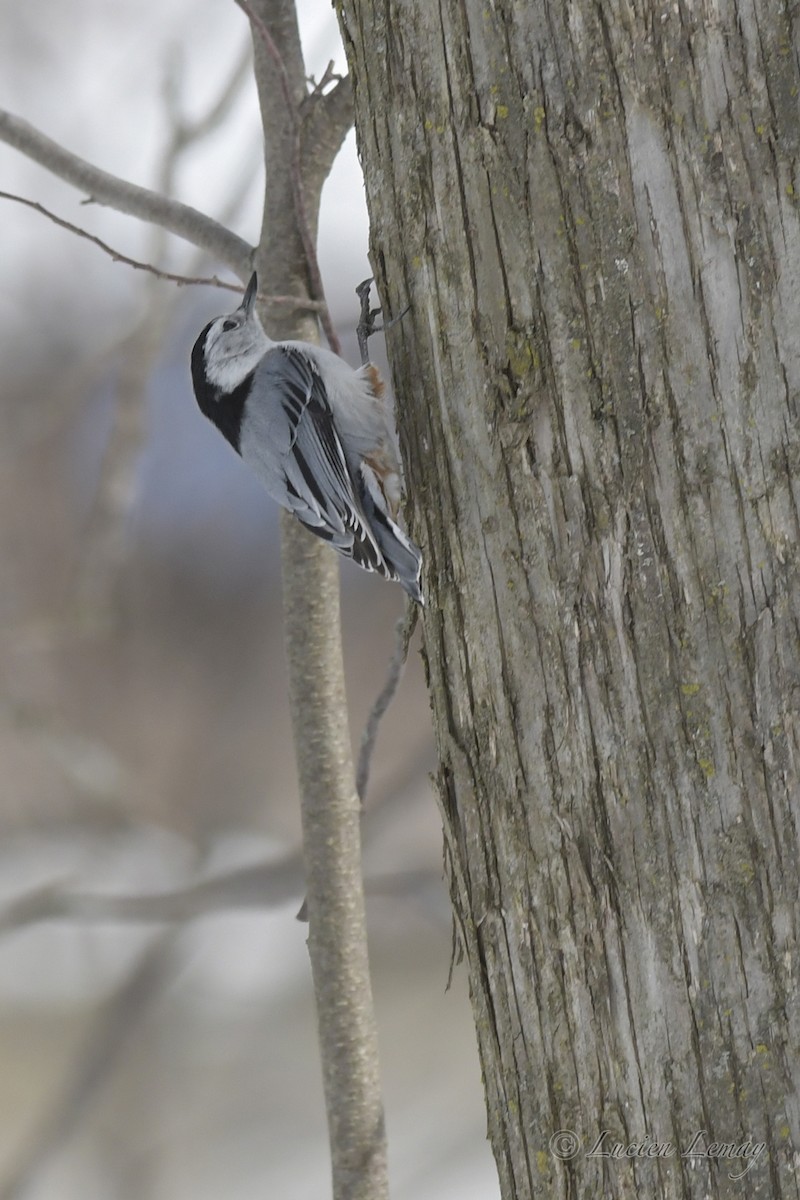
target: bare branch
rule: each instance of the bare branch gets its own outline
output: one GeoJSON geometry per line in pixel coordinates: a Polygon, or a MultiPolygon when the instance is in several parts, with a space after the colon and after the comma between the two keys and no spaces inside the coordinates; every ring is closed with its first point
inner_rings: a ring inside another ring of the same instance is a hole
{"type": "Polygon", "coordinates": [[[43,886],[12,901],[0,914],[0,935],[45,921],[69,921],[83,923],[110,921],[145,923],[186,922],[212,912],[241,909],[268,909],[296,899],[303,887],[302,854],[298,849],[278,860],[240,868],[170,891],[148,894],[109,894],[72,891],[65,887],[63,879],[43,886]]]}
{"type": "Polygon", "coordinates": [[[181,45],[176,47],[164,82],[164,99],[173,130],[170,152],[177,153],[190,143],[202,139],[217,129],[229,114],[245,81],[249,78],[252,70],[252,46],[246,41],[224,86],[205,114],[194,120],[187,119],[180,108],[180,96],[183,58],[181,45]]]}
{"type": "MultiPolygon", "coordinates": [[[[269,57],[277,70],[286,109],[286,117],[292,132],[293,151],[290,171],[297,226],[306,260],[311,294],[314,299],[323,303],[320,313],[320,320],[331,351],[341,355],[341,345],[325,301],[324,289],[314,239],[312,235],[301,167],[300,131],[288,73],[280,51],[267,25],[247,0],[234,0],[250,21],[252,26],[262,41],[269,57]]],[[[330,170],[330,163],[325,174],[330,170]]]]}
{"type": "Polygon", "coordinates": [[[356,791],[363,806],[368,785],[372,756],[381,720],[395,695],[399,686],[407,659],[410,641],[417,623],[419,610],[417,605],[408,598],[404,616],[397,621],[395,628],[395,648],[384,685],[371,710],[363,732],[360,746],[356,776],[356,791]]]}
{"type": "MultiPolygon", "coordinates": [[[[0,937],[45,922],[62,922],[75,925],[118,924],[154,925],[185,924],[211,914],[235,911],[269,911],[296,900],[303,888],[303,861],[301,851],[296,851],[275,862],[253,864],[174,891],[153,893],[115,894],[71,891],[60,881],[42,886],[17,898],[0,913],[0,937]]],[[[413,892],[413,886],[403,887],[402,880],[430,875],[427,868],[371,876],[364,884],[369,894],[401,896],[413,892]]]]}
{"type": "MultiPolygon", "coordinates": [[[[401,681],[407,659],[409,646],[418,618],[418,606],[407,599],[405,615],[395,625],[395,648],[389,667],[386,680],[370,712],[361,738],[356,775],[356,791],[363,809],[366,797],[373,754],[381,721],[397,691],[401,681]]],[[[307,897],[297,914],[297,920],[308,921],[307,897]]]]}
{"type": "MultiPolygon", "coordinates": [[[[369,970],[361,861],[360,808],[353,776],[340,635],[338,567],[328,548],[284,512],[281,519],[285,625],[295,752],[298,764],[309,911],[309,949],[317,1008],[317,1019],[331,1151],[334,1200],[384,1200],[388,1193],[387,1153],[380,1085],[376,1023],[369,970]]],[[[315,299],[322,299],[322,286],[314,243],[321,187],[320,177],[301,175],[298,111],[307,93],[295,4],[290,0],[236,0],[251,19],[256,45],[256,71],[265,135],[265,154],[270,185],[265,202],[260,260],[267,276],[283,287],[286,279],[298,279],[299,253],[305,258],[304,276],[315,299]],[[270,40],[278,50],[288,86],[284,90],[275,86],[270,40]]],[[[282,336],[298,336],[310,323],[280,321],[282,336]]],[[[328,318],[325,330],[333,349],[338,343],[328,318]]]]}
{"type": "Polygon", "coordinates": [[[300,779],[302,824],[308,893],[309,947],[314,984],[332,1160],[334,1200],[355,1196],[381,1200],[388,1195],[386,1146],[377,1051],[377,1035],[368,960],[364,892],[361,870],[360,805],[354,786],[340,639],[329,634],[339,628],[339,571],[328,548],[302,530],[286,512],[282,516],[284,579],[284,611],[290,667],[290,689],[294,740],[300,779]]]}
{"type": "Polygon", "coordinates": [[[326,179],[345,138],[354,122],[354,106],[352,80],[349,75],[339,79],[331,90],[323,93],[319,90],[325,81],[325,77],[307,97],[301,109],[302,127],[300,142],[302,169],[305,178],[316,177],[322,182],[326,179]]]}
{"type": "Polygon", "coordinates": [[[295,104],[286,66],[281,53],[267,25],[247,0],[235,0],[238,6],[245,13],[253,28],[257,31],[274,66],[278,73],[283,97],[286,108],[287,119],[294,125],[295,104]]]}
{"type": "Polygon", "coordinates": [[[57,225],[96,245],[115,261],[128,265],[135,269],[147,272],[163,280],[184,284],[202,284],[239,292],[243,291],[241,286],[222,281],[215,277],[189,277],[160,270],[151,264],[134,259],[115,249],[101,239],[82,228],[58,216],[41,204],[16,194],[0,191],[0,198],[7,199],[28,207],[46,217],[57,225]]]}
{"type": "Polygon", "coordinates": [[[244,240],[208,216],[189,206],[109,174],[68,151],[25,121],[4,110],[0,110],[0,139],[84,193],[96,202],[157,225],[205,250],[214,258],[224,263],[244,280],[252,269],[253,249],[244,240]]]}
{"type": "Polygon", "coordinates": [[[338,83],[344,78],[340,73],[336,72],[334,65],[334,60],[330,60],[327,65],[323,75],[318,82],[310,75],[306,81],[313,87],[311,91],[301,107],[304,107],[308,101],[324,94],[327,86],[333,82],[338,83]]]}
{"type": "MultiPolygon", "coordinates": [[[[64,875],[13,898],[0,908],[0,937],[44,921],[60,921],[78,923],[109,922],[158,923],[187,922],[211,913],[235,910],[268,910],[297,899],[304,887],[303,855],[302,847],[288,851],[279,858],[234,868],[171,890],[150,893],[116,894],[70,890],[70,876],[64,875]]],[[[362,839],[365,843],[390,820],[392,811],[411,789],[422,786],[427,777],[424,752],[412,753],[389,781],[382,786],[361,819],[362,839]]],[[[387,892],[384,876],[370,878],[366,890],[380,894],[387,892]]]]}
{"type": "MultiPolygon", "coordinates": [[[[356,777],[356,789],[363,807],[365,801],[372,755],[377,737],[380,722],[395,695],[400,683],[407,658],[409,645],[417,622],[418,608],[412,601],[407,600],[405,614],[397,623],[395,629],[395,649],[390,664],[386,681],[371,710],[361,740],[356,777]]],[[[371,335],[376,332],[375,319],[381,310],[370,308],[370,294],[373,280],[369,277],[355,288],[360,301],[360,316],[356,332],[363,367],[369,363],[368,343],[371,335]]]]}
{"type": "MultiPolygon", "coordinates": [[[[151,264],[133,258],[115,249],[99,238],[80,227],[58,216],[39,203],[18,195],[0,190],[0,198],[10,200],[30,208],[44,216],[57,225],[94,244],[111,257],[113,261],[128,265],[134,269],[144,271],[162,280],[175,283],[179,285],[210,286],[236,293],[242,295],[245,289],[240,285],[221,280],[216,276],[189,276],[162,270],[151,264]]],[[[317,311],[321,310],[321,303],[301,296],[269,295],[259,293],[259,299],[264,302],[284,304],[307,310],[317,311]]]]}

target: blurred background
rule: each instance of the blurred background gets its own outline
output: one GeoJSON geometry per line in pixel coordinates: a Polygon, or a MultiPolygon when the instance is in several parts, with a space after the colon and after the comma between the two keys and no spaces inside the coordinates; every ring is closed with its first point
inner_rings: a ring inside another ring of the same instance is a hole
{"type": "MultiPolygon", "coordinates": [[[[0,1200],[182,1200],[319,1197],[329,1194],[328,1155],[305,927],[294,919],[303,895],[299,821],[281,633],[278,511],[195,407],[187,369],[190,347],[206,320],[236,303],[212,288],[178,288],[126,267],[29,209],[0,198],[0,350],[3,365],[0,458],[0,1200]]],[[[0,1],[0,104],[103,168],[191,203],[256,241],[264,181],[246,21],[230,0],[74,0],[0,1]]],[[[416,636],[403,684],[379,734],[364,826],[369,923],[387,1108],[393,1193],[397,1200],[497,1196],[464,970],[456,967],[448,989],[452,923],[442,873],[441,833],[429,779],[435,759],[416,636]]],[[[0,189],[37,201],[131,256],[193,275],[217,270],[183,243],[98,206],[0,144],[0,189]]],[[[369,272],[363,192],[352,133],[324,192],[319,256],[333,314],[354,362],[355,288],[369,272]]],[[[343,563],[344,634],[354,746],[385,675],[403,593],[343,563]]],[[[343,65],[334,14],[327,2],[300,0],[308,71],[319,79],[331,58],[343,65]]]]}

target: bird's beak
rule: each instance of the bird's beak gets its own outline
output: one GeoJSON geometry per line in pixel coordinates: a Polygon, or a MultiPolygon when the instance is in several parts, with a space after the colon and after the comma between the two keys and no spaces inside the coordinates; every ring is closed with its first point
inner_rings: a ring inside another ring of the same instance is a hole
{"type": "Polygon", "coordinates": [[[254,271],[247,286],[241,306],[248,317],[253,309],[258,290],[258,282],[257,275],[254,271]]]}

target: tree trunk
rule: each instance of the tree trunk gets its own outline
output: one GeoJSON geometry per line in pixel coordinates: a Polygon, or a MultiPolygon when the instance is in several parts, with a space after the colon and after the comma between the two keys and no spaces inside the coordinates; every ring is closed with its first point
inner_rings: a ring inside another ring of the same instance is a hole
{"type": "Polygon", "coordinates": [[[504,1196],[798,1196],[793,1146],[800,1149],[798,968],[799,537],[800,245],[794,165],[799,151],[797,30],[790,9],[759,0],[688,3],[478,0],[341,0],[340,18],[355,85],[357,126],[371,216],[374,265],[389,310],[412,309],[389,337],[412,525],[425,550],[425,642],[440,761],[440,801],[453,903],[469,973],[492,1139],[504,1196]],[[617,1142],[631,1161],[603,1157],[617,1142]]]}

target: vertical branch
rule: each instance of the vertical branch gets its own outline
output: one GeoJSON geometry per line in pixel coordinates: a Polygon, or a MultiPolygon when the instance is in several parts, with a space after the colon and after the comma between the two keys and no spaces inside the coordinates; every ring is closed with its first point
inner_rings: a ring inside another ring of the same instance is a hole
{"type": "Polygon", "coordinates": [[[317,1006],[318,1026],[332,1155],[333,1197],[350,1200],[376,1200],[388,1194],[386,1145],[378,1063],[376,1029],[368,961],[363,885],[361,872],[360,805],[353,776],[339,628],[339,585],[335,559],[299,528],[290,516],[284,515],[285,620],[289,654],[292,718],[300,784],[309,927],[309,947],[317,1006]]]}
{"type": "MultiPolygon", "coordinates": [[[[235,0],[238,5],[248,17],[256,34],[260,39],[280,84],[280,90],[285,106],[285,119],[291,142],[291,155],[286,168],[291,186],[295,226],[302,245],[302,254],[307,272],[311,298],[322,303],[320,318],[330,348],[337,354],[341,354],[341,346],[324,299],[324,290],[316,250],[316,239],[313,233],[300,159],[301,155],[299,112],[293,98],[293,89],[280,51],[266,23],[248,0],[235,0]]],[[[316,225],[316,216],[312,224],[316,225]]]]}
{"type": "MultiPolygon", "coordinates": [[[[286,640],[295,751],[298,766],[308,897],[309,942],[331,1151],[334,1200],[384,1200],[388,1195],[388,1167],[378,1060],[377,1033],[369,971],[361,860],[360,811],[352,764],[340,636],[338,562],[327,546],[307,533],[296,521],[283,513],[282,530],[286,640]]],[[[303,168],[298,151],[300,109],[308,92],[293,0],[238,0],[252,21],[257,79],[264,127],[267,186],[262,242],[257,255],[258,270],[270,292],[284,286],[294,294],[315,290],[315,241],[323,173],[303,168]]],[[[273,336],[317,338],[317,330],[309,318],[274,310],[267,318],[273,336]]]]}

